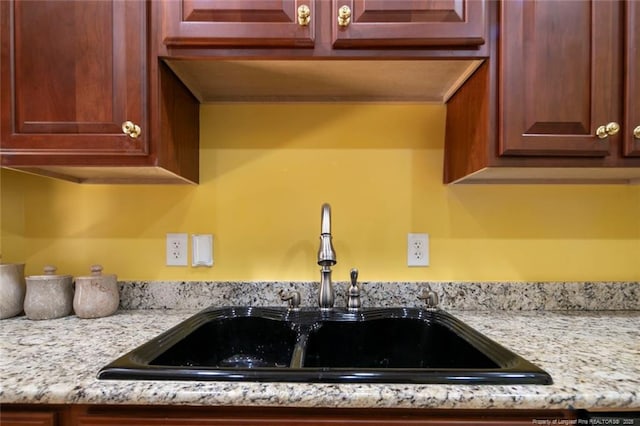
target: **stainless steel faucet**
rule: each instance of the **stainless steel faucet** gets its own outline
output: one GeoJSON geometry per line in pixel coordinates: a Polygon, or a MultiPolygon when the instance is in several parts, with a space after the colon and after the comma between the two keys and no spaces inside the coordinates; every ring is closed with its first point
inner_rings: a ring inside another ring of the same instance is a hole
{"type": "Polygon", "coordinates": [[[318,252],[318,258],[317,262],[321,267],[321,275],[319,295],[319,307],[323,310],[332,310],[335,298],[334,291],[331,279],[331,266],[336,265],[336,254],[332,244],[331,227],[331,206],[327,203],[322,204],[321,225],[320,246],[318,252]]]}

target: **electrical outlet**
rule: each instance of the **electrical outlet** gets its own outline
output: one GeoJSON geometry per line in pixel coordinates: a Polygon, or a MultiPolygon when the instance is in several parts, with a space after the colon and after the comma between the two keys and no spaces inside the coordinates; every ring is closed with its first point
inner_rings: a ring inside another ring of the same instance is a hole
{"type": "Polygon", "coordinates": [[[166,266],[187,266],[188,234],[184,233],[166,233],[166,266]]]}
{"type": "Polygon", "coordinates": [[[407,239],[407,266],[429,266],[429,238],[428,234],[420,233],[409,233],[407,239]]]}

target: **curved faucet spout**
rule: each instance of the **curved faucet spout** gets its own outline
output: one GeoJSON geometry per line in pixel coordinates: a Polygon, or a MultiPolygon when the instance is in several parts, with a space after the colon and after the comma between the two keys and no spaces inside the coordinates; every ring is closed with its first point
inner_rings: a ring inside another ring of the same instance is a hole
{"type": "Polygon", "coordinates": [[[331,266],[336,264],[336,254],[332,244],[331,225],[331,206],[326,202],[322,207],[321,220],[321,225],[320,246],[318,252],[318,256],[317,263],[321,266],[331,266]]]}
{"type": "Polygon", "coordinates": [[[322,206],[321,215],[321,234],[331,234],[331,205],[325,202],[322,206]]]}
{"type": "Polygon", "coordinates": [[[336,254],[332,244],[331,227],[331,209],[330,204],[326,203],[322,205],[320,245],[318,252],[318,265],[322,266],[321,273],[321,277],[318,302],[320,309],[329,310],[333,308],[335,297],[333,287],[331,280],[331,266],[336,265],[336,254]]]}

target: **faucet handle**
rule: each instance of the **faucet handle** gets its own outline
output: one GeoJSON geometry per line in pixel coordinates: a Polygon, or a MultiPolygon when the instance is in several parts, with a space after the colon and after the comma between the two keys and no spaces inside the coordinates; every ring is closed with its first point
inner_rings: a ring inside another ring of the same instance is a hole
{"type": "Polygon", "coordinates": [[[288,301],[289,309],[294,310],[299,310],[300,308],[299,306],[301,301],[301,297],[299,292],[294,290],[286,294],[282,288],[278,293],[280,297],[281,301],[288,301]]]}
{"type": "Polygon", "coordinates": [[[427,309],[432,310],[438,309],[439,299],[438,295],[434,291],[425,289],[422,295],[418,296],[417,295],[418,299],[423,300],[425,301],[427,309]]]}
{"type": "Polygon", "coordinates": [[[349,311],[358,311],[361,307],[360,293],[360,289],[357,282],[358,274],[358,270],[354,268],[350,272],[351,285],[348,291],[348,302],[347,306],[349,311]]]}
{"type": "Polygon", "coordinates": [[[350,271],[350,275],[351,283],[352,286],[357,286],[357,280],[359,272],[358,269],[354,268],[353,267],[350,271]]]}

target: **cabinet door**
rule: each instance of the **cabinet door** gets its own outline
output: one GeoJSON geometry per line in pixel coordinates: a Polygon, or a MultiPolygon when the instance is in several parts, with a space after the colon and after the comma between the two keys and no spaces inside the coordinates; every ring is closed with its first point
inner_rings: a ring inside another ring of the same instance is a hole
{"type": "Polygon", "coordinates": [[[439,1],[423,0],[419,1],[401,0],[332,0],[333,46],[337,48],[359,47],[431,47],[478,46],[484,44],[486,5],[484,0],[445,0],[439,1]],[[344,5],[350,9],[345,17],[346,9],[342,10],[342,19],[338,18],[344,5]]]}
{"type": "Polygon", "coordinates": [[[624,141],[625,155],[632,156],[640,156],[640,3],[636,0],[626,0],[627,25],[626,28],[627,45],[626,56],[626,83],[625,98],[626,114],[624,130],[624,141]]]}
{"type": "Polygon", "coordinates": [[[2,52],[1,78],[2,152],[61,154],[138,154],[147,151],[145,125],[146,121],[143,106],[146,77],[144,65],[145,2],[103,1],[17,1],[0,1],[2,52]],[[131,121],[142,127],[141,134],[136,138],[125,135],[122,128],[124,121],[131,121]]]}
{"type": "Polygon", "coordinates": [[[192,46],[207,47],[313,47],[314,41],[315,13],[314,0],[170,0],[162,3],[164,20],[163,43],[169,47],[192,46]],[[304,19],[305,13],[309,16],[304,19]]]}
{"type": "Polygon", "coordinates": [[[610,122],[620,123],[622,98],[620,77],[622,73],[621,38],[622,21],[620,2],[594,0],[586,1],[563,0],[555,1],[512,0],[501,3],[501,26],[499,84],[500,132],[499,155],[606,156],[619,147],[620,133],[600,139],[596,134],[597,128],[610,122]]]}

